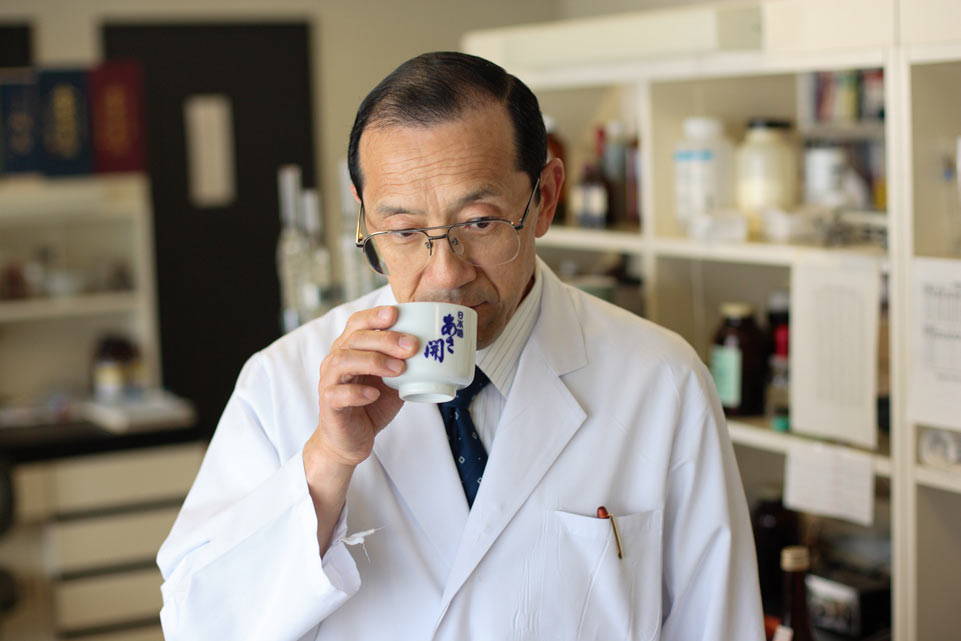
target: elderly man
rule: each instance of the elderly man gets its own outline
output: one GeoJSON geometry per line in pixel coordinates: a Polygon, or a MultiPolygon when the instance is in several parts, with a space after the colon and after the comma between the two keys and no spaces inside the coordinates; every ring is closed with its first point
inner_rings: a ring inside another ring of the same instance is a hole
{"type": "Polygon", "coordinates": [[[288,641],[329,640],[595,639],[753,641],[763,638],[751,529],[733,454],[710,377],[692,350],[672,333],[563,284],[535,255],[535,239],[548,232],[564,179],[563,163],[546,155],[546,137],[536,97],[518,79],[479,57],[450,52],[419,55],[390,74],[361,103],[350,138],[349,165],[359,207],[358,245],[390,284],[300,328],[250,358],[240,375],[193,487],[158,558],[165,579],[161,617],[168,640],[288,641]],[[415,338],[392,330],[397,302],[442,301],[471,306],[478,314],[478,366],[474,382],[452,402],[462,417],[432,404],[403,402],[381,379],[398,374],[419,347],[415,338]],[[467,420],[481,467],[456,465],[460,443],[453,435],[467,420]]]}

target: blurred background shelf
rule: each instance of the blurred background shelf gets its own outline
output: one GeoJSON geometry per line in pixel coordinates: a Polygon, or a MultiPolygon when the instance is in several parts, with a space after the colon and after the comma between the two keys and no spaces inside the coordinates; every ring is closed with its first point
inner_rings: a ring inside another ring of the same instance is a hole
{"type": "Polygon", "coordinates": [[[870,452],[841,444],[833,443],[801,435],[775,431],[768,426],[764,418],[728,418],[727,423],[731,438],[734,443],[773,453],[787,454],[794,444],[827,443],[836,447],[845,447],[854,451],[870,454],[874,462],[874,469],[877,476],[890,478],[892,471],[891,456],[887,453],[888,447],[887,439],[882,439],[879,452],[870,452]]]}
{"type": "Polygon", "coordinates": [[[880,268],[887,263],[885,251],[875,246],[832,248],[759,242],[737,243],[708,243],[686,238],[666,238],[658,237],[651,241],[649,247],[655,255],[735,263],[791,267],[800,263],[850,261],[862,262],[867,261],[876,262],[880,268]]]}
{"type": "Polygon", "coordinates": [[[914,475],[915,481],[920,485],[927,487],[938,489],[961,495],[961,471],[953,471],[935,468],[919,464],[915,466],[914,475]]]}
{"type": "Polygon", "coordinates": [[[145,174],[134,173],[114,175],[47,178],[33,175],[0,178],[0,226],[18,225],[57,224],[76,222],[92,222],[126,220],[143,216],[149,212],[148,179],[145,174]]]}
{"type": "Polygon", "coordinates": [[[0,302],[0,324],[38,320],[62,319],[83,316],[92,316],[135,312],[139,303],[137,294],[130,292],[119,293],[108,293],[86,294],[61,298],[41,299],[29,299],[21,301],[8,301],[0,302]]]}
{"type": "Polygon", "coordinates": [[[547,233],[537,241],[538,246],[582,250],[611,251],[634,254],[640,254],[644,252],[646,245],[644,237],[637,231],[621,231],[589,229],[556,225],[551,227],[547,233]]]}

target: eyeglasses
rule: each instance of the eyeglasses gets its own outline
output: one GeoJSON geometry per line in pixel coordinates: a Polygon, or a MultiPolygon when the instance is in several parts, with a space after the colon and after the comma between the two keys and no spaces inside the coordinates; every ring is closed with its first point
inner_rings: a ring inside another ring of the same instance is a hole
{"type": "Polygon", "coordinates": [[[481,267],[493,267],[508,263],[517,258],[520,248],[519,230],[523,229],[532,202],[539,186],[539,177],[529,197],[520,221],[515,223],[503,219],[487,217],[452,224],[410,229],[381,231],[364,235],[363,230],[365,211],[361,203],[356,230],[356,246],[362,249],[371,267],[378,273],[386,275],[392,272],[416,272],[424,268],[432,255],[435,242],[446,238],[453,253],[470,264],[481,267]],[[446,230],[439,234],[430,234],[439,230],[446,230]]]}

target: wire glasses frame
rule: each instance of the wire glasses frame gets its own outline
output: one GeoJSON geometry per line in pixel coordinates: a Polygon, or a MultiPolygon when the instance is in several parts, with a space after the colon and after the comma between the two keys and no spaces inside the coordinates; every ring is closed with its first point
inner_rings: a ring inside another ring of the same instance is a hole
{"type": "MultiPolygon", "coordinates": [[[[516,238],[518,232],[524,228],[530,210],[530,206],[539,187],[540,177],[538,177],[525,206],[524,211],[519,221],[515,223],[505,219],[484,217],[478,220],[471,220],[451,224],[426,227],[379,231],[369,234],[364,234],[365,206],[361,203],[356,226],[355,237],[355,246],[361,248],[371,268],[378,273],[386,274],[387,270],[374,245],[377,238],[386,237],[398,234],[422,233],[424,237],[423,245],[427,250],[427,261],[432,255],[434,242],[443,239],[447,239],[455,255],[461,256],[464,251],[457,240],[451,238],[451,232],[484,222],[503,223],[510,225],[516,238]],[[445,230],[444,233],[431,235],[430,231],[445,230]]],[[[517,255],[516,249],[511,257],[495,264],[489,264],[490,267],[511,262],[517,255]]]]}

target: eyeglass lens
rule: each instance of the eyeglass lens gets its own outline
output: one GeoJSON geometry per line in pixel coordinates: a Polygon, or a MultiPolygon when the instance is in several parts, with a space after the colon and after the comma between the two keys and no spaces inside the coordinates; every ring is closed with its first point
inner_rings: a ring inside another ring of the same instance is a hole
{"type": "MultiPolygon", "coordinates": [[[[518,232],[510,222],[499,220],[484,220],[449,228],[446,239],[452,252],[463,260],[480,267],[491,267],[510,262],[518,255],[520,244],[518,232]]],[[[416,231],[396,231],[369,237],[364,246],[364,252],[374,270],[382,274],[422,269],[427,263],[433,251],[437,251],[436,243],[444,242],[443,238],[428,238],[430,232],[416,231]]]]}

